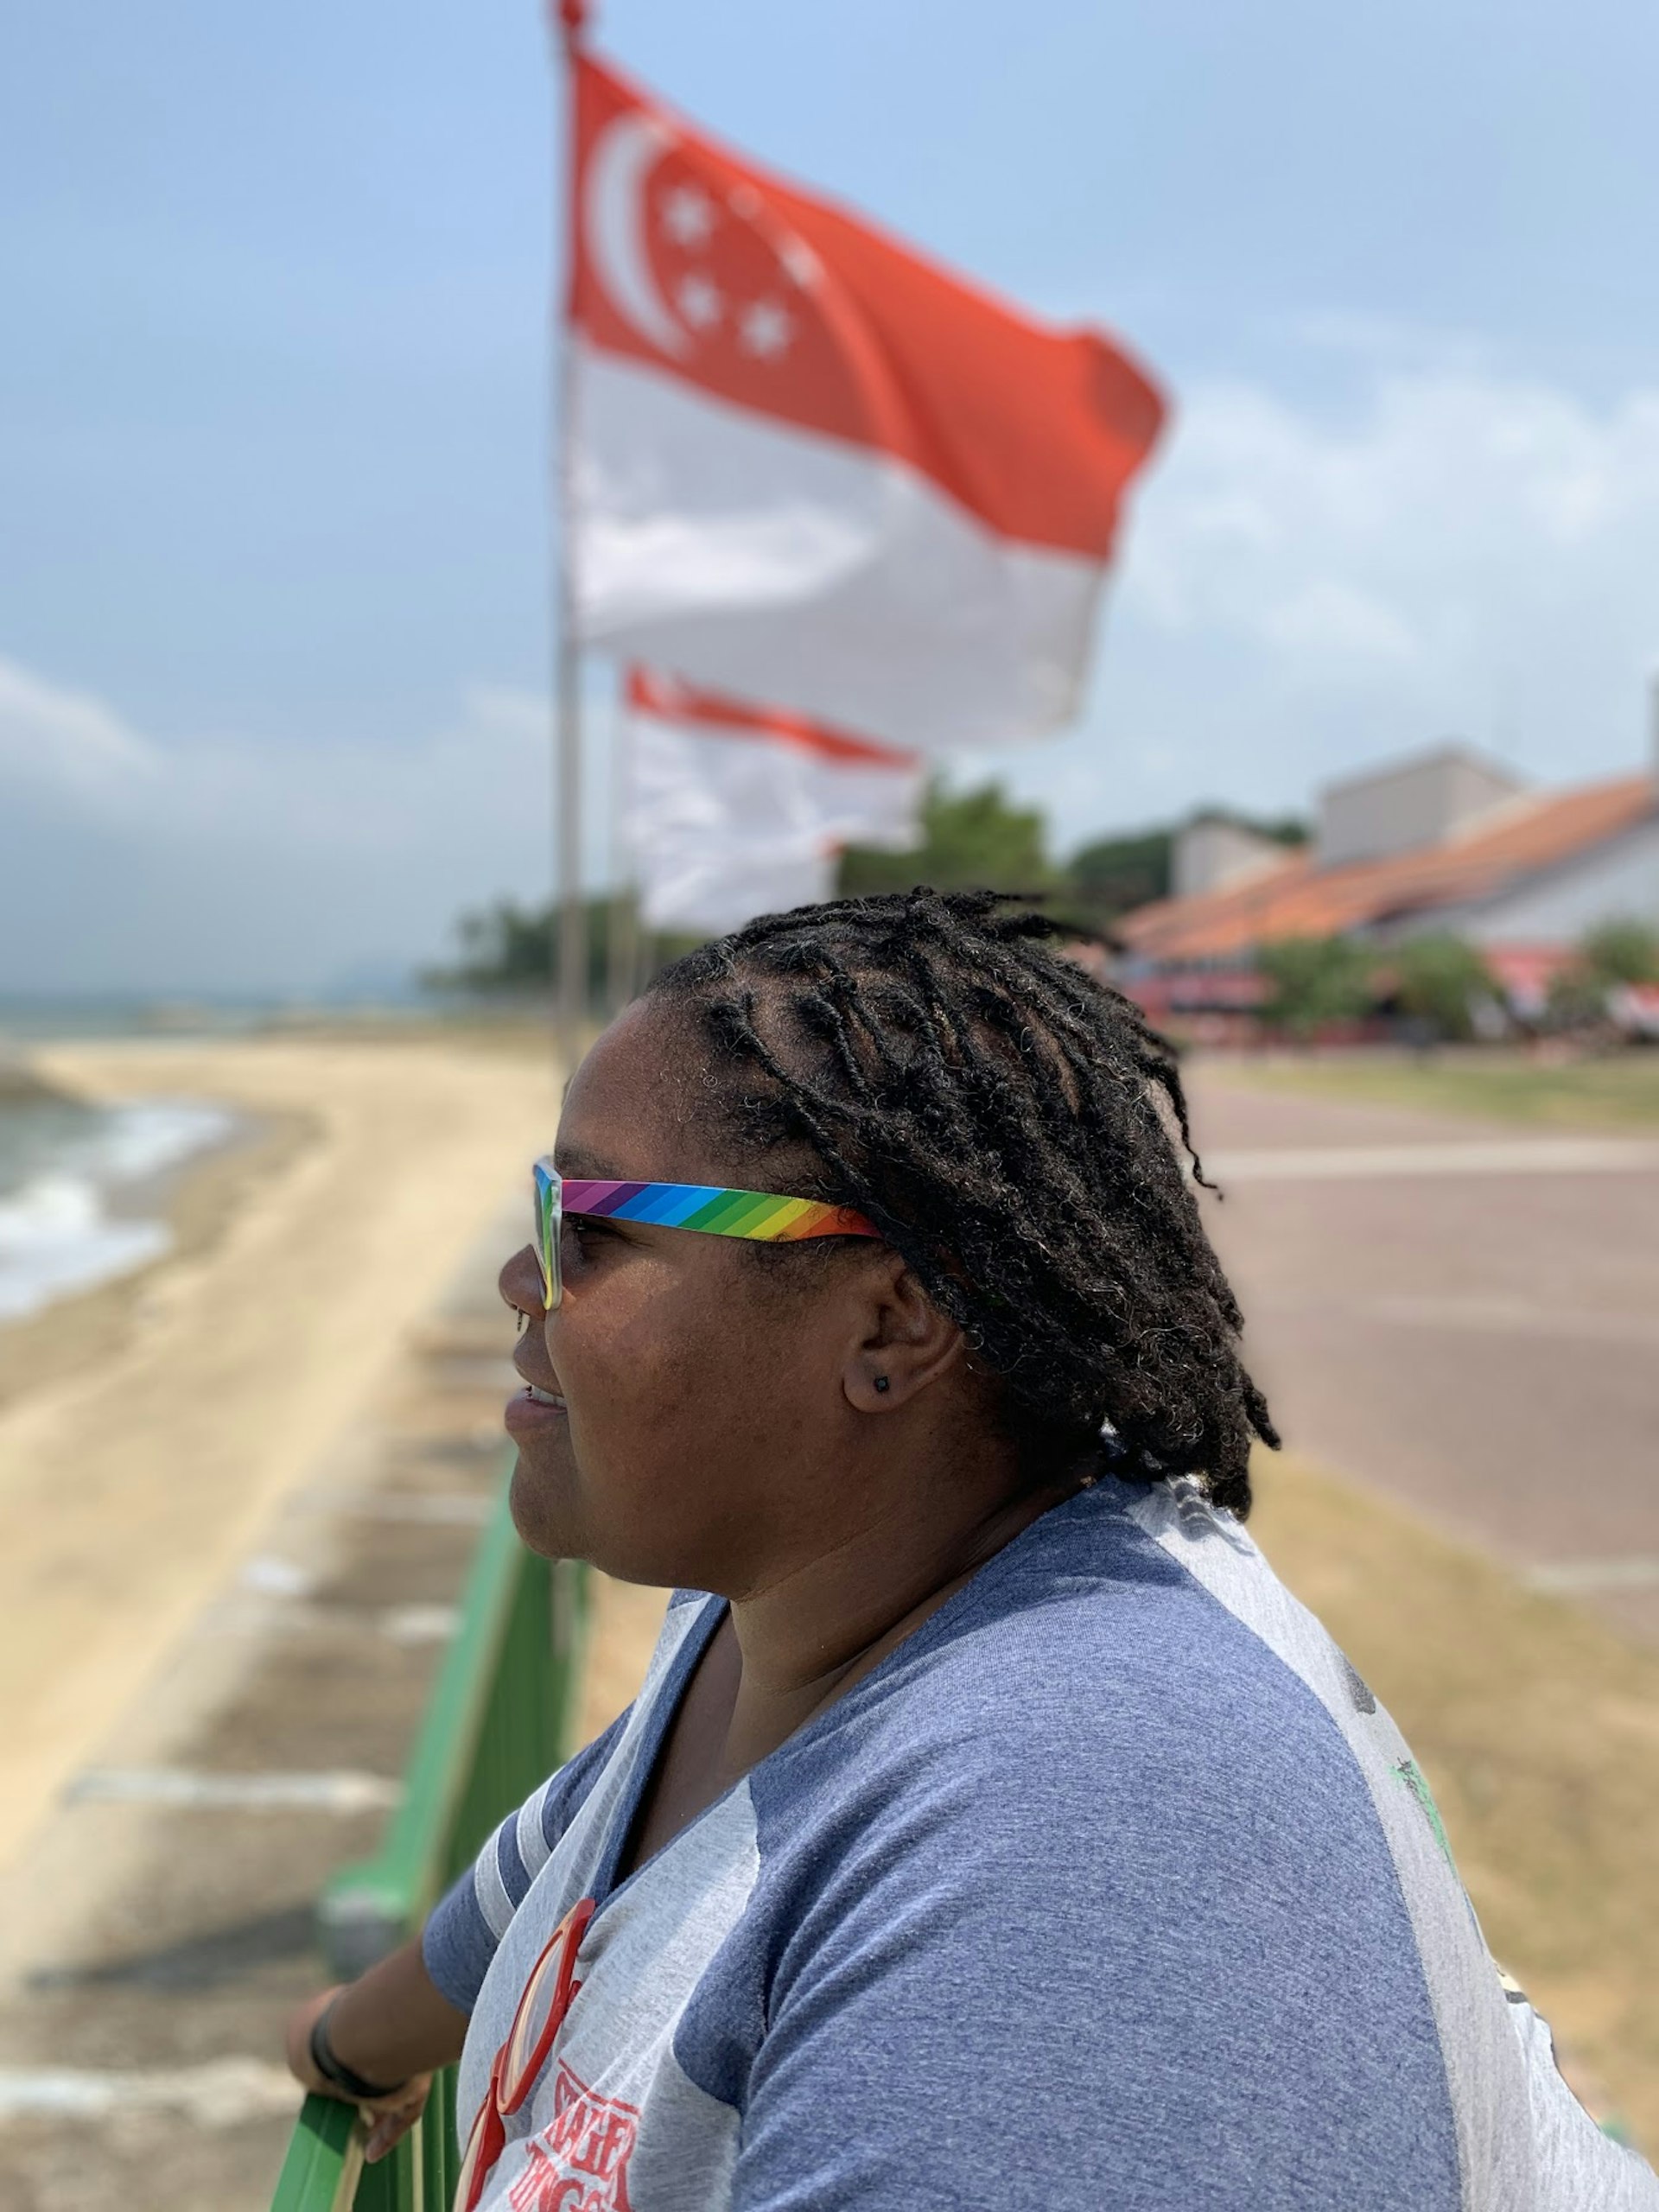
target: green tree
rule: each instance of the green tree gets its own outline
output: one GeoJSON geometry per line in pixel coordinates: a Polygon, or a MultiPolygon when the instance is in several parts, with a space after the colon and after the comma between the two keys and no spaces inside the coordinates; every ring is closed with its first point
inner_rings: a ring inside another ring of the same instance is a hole
{"type": "Polygon", "coordinates": [[[1404,940],[1389,956],[1394,998],[1399,1010],[1425,1026],[1440,1039],[1465,1040],[1474,1033],[1475,1009],[1481,1001],[1498,995],[1491,975],[1479,952],[1465,940],[1448,932],[1432,932],[1404,940]]]}
{"type": "Polygon", "coordinates": [[[552,916],[550,907],[523,908],[504,898],[487,908],[464,912],[454,926],[460,955],[453,965],[425,970],[421,980],[428,988],[484,994],[534,990],[546,987],[551,973],[552,916]]]}
{"type": "MultiPolygon", "coordinates": [[[[454,926],[460,955],[454,964],[423,970],[419,981],[429,991],[478,997],[541,996],[550,988],[555,937],[553,906],[522,907],[511,899],[501,899],[488,908],[464,913],[454,926]]],[[[620,916],[609,897],[593,897],[585,901],[588,1004],[596,1012],[606,1005],[610,977],[610,934],[619,919],[628,929],[631,918],[620,916]]],[[[672,957],[697,942],[690,937],[653,938],[652,950],[658,961],[672,957]]]]}
{"type": "Polygon", "coordinates": [[[1356,1019],[1367,1011],[1371,1001],[1370,955],[1351,940],[1339,937],[1289,938],[1264,944],[1257,950],[1257,965],[1270,986],[1262,1011],[1266,1020],[1303,1040],[1328,1023],[1356,1019]]]}
{"type": "Polygon", "coordinates": [[[1607,986],[1595,979],[1581,961],[1573,960],[1563,965],[1551,976],[1547,988],[1544,1027],[1554,1033],[1593,1031],[1605,1027],[1608,1018],[1607,986]]]}
{"type": "Polygon", "coordinates": [[[1295,815],[1261,818],[1222,809],[1224,817],[1262,837],[1292,849],[1298,849],[1310,843],[1312,833],[1309,821],[1295,815]]]}
{"type": "Polygon", "coordinates": [[[1578,960],[1590,982],[1602,988],[1659,982],[1659,931],[1634,917],[1608,919],[1586,932],[1578,946],[1578,960]]]}
{"type": "Polygon", "coordinates": [[[1554,1030],[1593,1032],[1605,1029],[1610,1020],[1609,994],[1618,987],[1659,981],[1659,932],[1636,917],[1611,918],[1592,928],[1581,938],[1572,958],[1558,969],[1548,984],[1546,1025],[1554,1030]]]}
{"type": "Polygon", "coordinates": [[[1056,874],[1046,852],[1046,821],[1040,809],[1012,804],[1000,783],[992,782],[969,792],[953,793],[937,782],[929,788],[922,808],[923,842],[919,847],[900,854],[851,846],[841,855],[838,888],[848,896],[908,889],[921,883],[940,889],[984,888],[1040,893],[1055,883],[1056,874]]]}
{"type": "Polygon", "coordinates": [[[1122,914],[1168,895],[1171,883],[1173,837],[1168,829],[1156,829],[1135,834],[1098,840],[1082,848],[1071,858],[1065,868],[1069,900],[1097,925],[1104,925],[1122,914]]]}

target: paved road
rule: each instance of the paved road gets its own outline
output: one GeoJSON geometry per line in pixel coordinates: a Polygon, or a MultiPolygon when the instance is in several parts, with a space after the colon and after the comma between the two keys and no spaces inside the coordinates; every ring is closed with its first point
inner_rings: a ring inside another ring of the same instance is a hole
{"type": "Polygon", "coordinates": [[[1524,1568],[1542,1585],[1583,1595],[1627,1627],[1659,1637],[1659,1143],[1546,1133],[1253,1089],[1213,1062],[1193,1074],[1197,1136],[1228,1197],[1208,1209],[1211,1229],[1244,1303],[1251,1357],[1289,1444],[1394,1493],[1524,1568]]]}

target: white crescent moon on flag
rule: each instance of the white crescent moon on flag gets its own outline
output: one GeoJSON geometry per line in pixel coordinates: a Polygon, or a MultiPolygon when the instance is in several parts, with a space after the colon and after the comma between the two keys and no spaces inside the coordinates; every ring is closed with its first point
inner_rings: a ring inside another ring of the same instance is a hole
{"type": "Polygon", "coordinates": [[[637,111],[618,118],[605,129],[590,154],[583,202],[583,230],[588,252],[615,308],[638,332],[663,351],[677,355],[686,352],[690,339],[658,287],[647,255],[643,214],[643,189],[645,175],[672,140],[672,134],[655,117],[637,111]]]}

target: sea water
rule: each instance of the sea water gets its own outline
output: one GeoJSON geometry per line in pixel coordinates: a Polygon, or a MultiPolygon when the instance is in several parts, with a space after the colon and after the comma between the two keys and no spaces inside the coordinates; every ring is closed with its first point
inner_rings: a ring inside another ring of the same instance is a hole
{"type": "Polygon", "coordinates": [[[152,1099],[96,1106],[50,1096],[0,1099],[0,1323],[23,1318],[67,1295],[131,1272],[165,1255],[173,1234],[157,1204],[159,1181],[192,1155],[225,1141],[234,1130],[235,1118],[222,1108],[190,1099],[152,1099]]]}

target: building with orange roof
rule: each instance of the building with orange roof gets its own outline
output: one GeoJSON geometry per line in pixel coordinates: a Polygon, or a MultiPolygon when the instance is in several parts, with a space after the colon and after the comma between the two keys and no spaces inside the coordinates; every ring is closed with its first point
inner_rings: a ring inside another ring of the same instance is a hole
{"type": "Polygon", "coordinates": [[[1232,823],[1204,817],[1177,834],[1173,894],[1122,918],[1119,979],[1155,1018],[1245,1014],[1265,995],[1255,958],[1260,946],[1288,938],[1354,938],[1382,946],[1427,931],[1454,932],[1478,945],[1519,1014],[1536,1010],[1551,976],[1586,931],[1607,919],[1637,918],[1659,928],[1659,744],[1650,772],[1554,791],[1529,788],[1501,765],[1455,744],[1344,779],[1319,793],[1315,833],[1307,848],[1287,850],[1232,823]]]}

